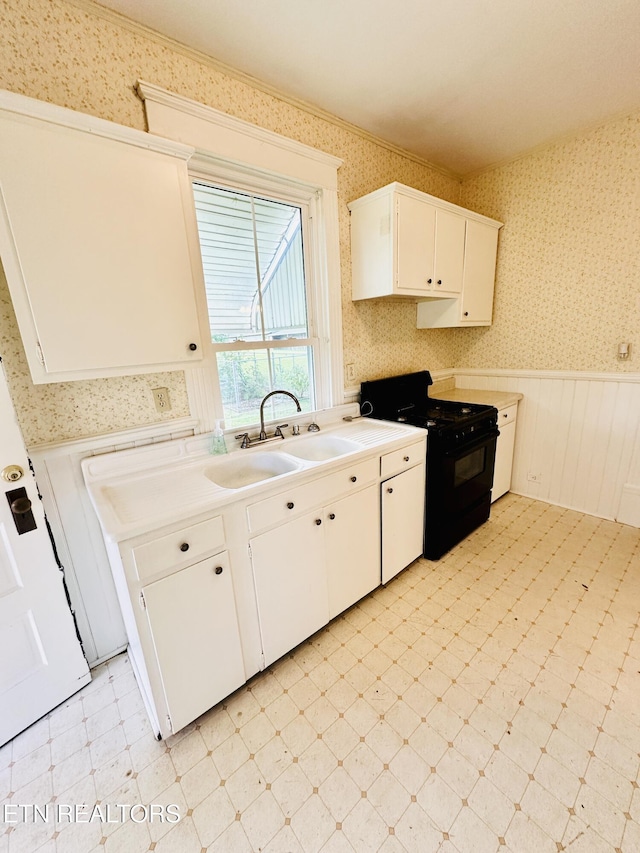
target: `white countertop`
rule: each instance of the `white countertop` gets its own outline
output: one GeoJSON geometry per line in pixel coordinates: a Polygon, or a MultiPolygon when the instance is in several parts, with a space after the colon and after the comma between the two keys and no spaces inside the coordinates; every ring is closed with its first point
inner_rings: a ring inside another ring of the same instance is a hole
{"type": "Polygon", "coordinates": [[[440,399],[457,402],[478,404],[494,406],[499,410],[507,407],[516,403],[524,396],[518,392],[456,388],[431,395],[432,399],[440,399]]]}
{"type": "Polygon", "coordinates": [[[203,437],[184,439],[86,458],[81,464],[88,491],[106,537],[115,542],[141,535],[174,523],[193,519],[195,515],[220,509],[238,501],[261,499],[290,485],[297,485],[311,480],[321,472],[327,474],[347,464],[381,452],[393,451],[414,439],[425,439],[428,431],[403,424],[357,418],[350,422],[340,422],[323,427],[319,435],[335,435],[354,441],[358,449],[321,461],[312,461],[296,457],[296,469],[237,489],[222,488],[206,476],[205,470],[211,471],[217,463],[235,458],[244,459],[257,452],[276,452],[284,454],[298,442],[312,440],[307,436],[290,436],[281,441],[269,442],[246,449],[235,449],[224,456],[215,456],[202,451],[203,437]]]}

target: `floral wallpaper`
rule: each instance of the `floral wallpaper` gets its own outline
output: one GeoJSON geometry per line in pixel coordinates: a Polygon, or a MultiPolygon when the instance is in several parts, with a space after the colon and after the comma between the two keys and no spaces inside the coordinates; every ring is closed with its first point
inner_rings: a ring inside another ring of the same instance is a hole
{"type": "MultiPolygon", "coordinates": [[[[162,41],[138,26],[123,26],[116,17],[85,0],[5,0],[0,6],[0,87],[140,129],[146,129],[143,105],[133,90],[139,78],[343,158],[339,182],[344,362],[353,363],[357,382],[392,372],[451,366],[454,342],[448,330],[426,335],[415,328],[415,307],[411,304],[351,303],[348,202],[395,179],[456,203],[460,181],[353,131],[342,123],[323,119],[221,72],[216,65],[162,41]]],[[[31,383],[4,277],[0,274],[0,349],[26,444],[77,438],[152,423],[158,420],[150,388],[168,386],[172,404],[172,418],[190,414],[182,372],[37,386],[31,383]]]]}
{"type": "Polygon", "coordinates": [[[506,223],[500,232],[493,323],[491,327],[456,331],[455,367],[640,372],[640,112],[555,144],[463,182],[459,203],[506,223]],[[617,360],[618,342],[632,342],[631,357],[626,361],[617,360]]]}
{"type": "MultiPolygon", "coordinates": [[[[462,182],[345,125],[301,108],[224,71],[216,64],[101,9],[89,0],[4,0],[0,7],[0,87],[144,130],[144,109],[133,88],[139,78],[343,158],[339,182],[344,363],[354,365],[356,383],[387,374],[427,368],[434,370],[454,367],[613,371],[640,371],[640,266],[638,232],[640,197],[640,114],[614,121],[462,182]],[[391,181],[399,181],[505,222],[500,237],[493,326],[486,328],[454,330],[416,330],[414,304],[402,302],[351,302],[348,202],[391,181]],[[618,341],[632,342],[632,357],[625,363],[616,359],[618,341]]],[[[190,414],[183,372],[36,386],[31,383],[6,284],[0,270],[0,351],[27,445],[82,437],[158,422],[150,388],[167,386],[172,400],[172,419],[190,414]]]]}

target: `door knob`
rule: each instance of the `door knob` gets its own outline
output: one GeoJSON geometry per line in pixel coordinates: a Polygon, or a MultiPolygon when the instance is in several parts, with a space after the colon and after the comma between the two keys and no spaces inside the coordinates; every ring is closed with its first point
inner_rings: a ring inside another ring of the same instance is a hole
{"type": "Polygon", "coordinates": [[[19,535],[35,530],[37,526],[32,509],[32,503],[24,487],[19,487],[5,492],[5,496],[11,510],[15,527],[19,535]]]}
{"type": "Polygon", "coordinates": [[[19,497],[12,501],[10,505],[11,510],[14,515],[23,515],[27,513],[31,510],[32,505],[30,499],[26,497],[19,497]]]}

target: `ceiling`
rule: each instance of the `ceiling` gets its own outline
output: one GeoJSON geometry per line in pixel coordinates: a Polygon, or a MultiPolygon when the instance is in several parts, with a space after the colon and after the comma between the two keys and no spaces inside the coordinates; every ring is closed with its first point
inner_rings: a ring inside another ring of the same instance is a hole
{"type": "Polygon", "coordinates": [[[514,157],[550,141],[582,130],[612,117],[640,109],[640,0],[394,0],[150,0],[99,0],[101,4],[267,84],[288,96],[330,113],[461,177],[514,157]]]}

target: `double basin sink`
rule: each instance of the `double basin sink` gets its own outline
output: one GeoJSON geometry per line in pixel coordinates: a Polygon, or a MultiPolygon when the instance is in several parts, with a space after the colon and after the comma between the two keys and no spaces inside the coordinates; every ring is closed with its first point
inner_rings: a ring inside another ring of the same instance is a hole
{"type": "Polygon", "coordinates": [[[359,443],[343,437],[329,434],[316,434],[312,436],[288,439],[284,450],[263,450],[255,449],[239,450],[207,467],[204,472],[205,476],[216,485],[225,489],[235,490],[301,469],[305,462],[318,463],[363,449],[359,443]]]}

